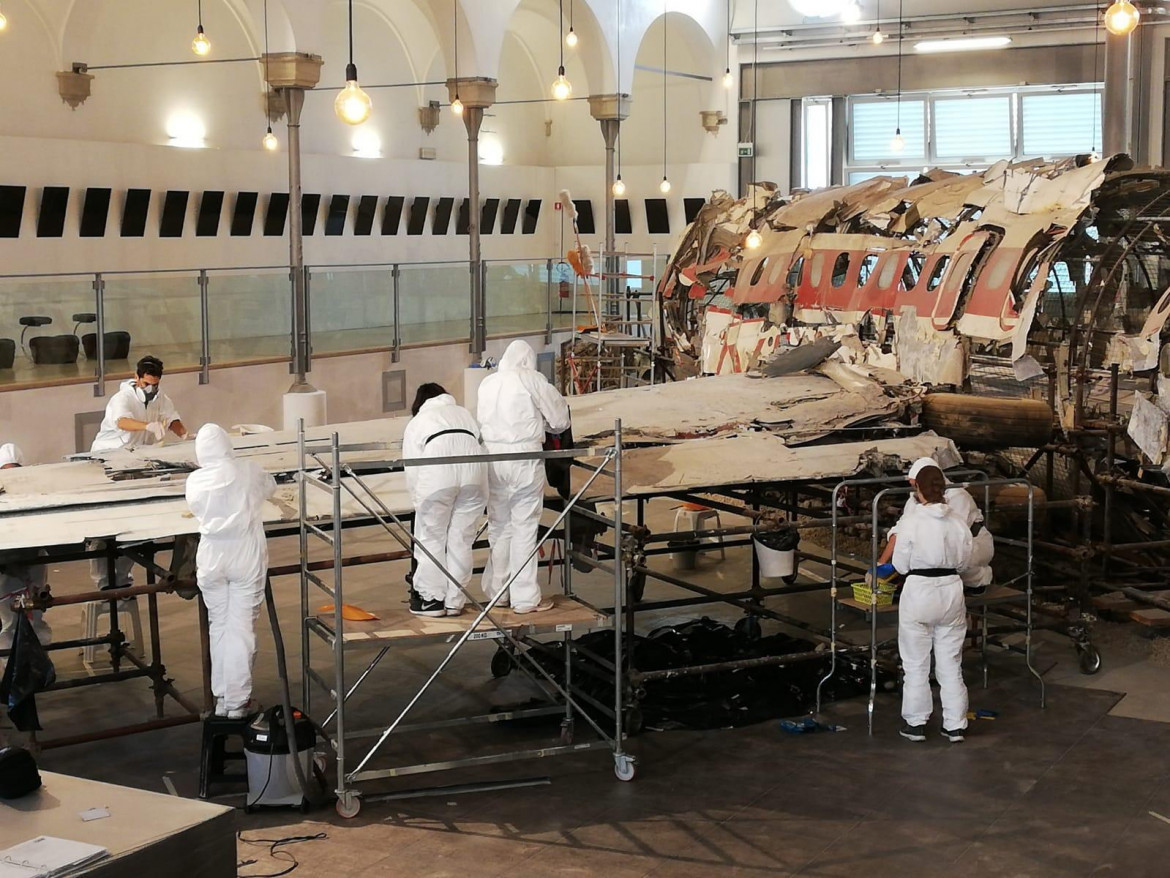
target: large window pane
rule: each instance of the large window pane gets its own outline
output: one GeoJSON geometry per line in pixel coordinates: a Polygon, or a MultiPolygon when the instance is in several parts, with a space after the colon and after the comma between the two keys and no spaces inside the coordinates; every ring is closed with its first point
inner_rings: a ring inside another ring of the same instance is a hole
{"type": "Polygon", "coordinates": [[[1101,112],[1100,95],[1095,92],[1062,93],[1025,95],[1022,98],[1022,150],[1026,157],[1051,157],[1101,151],[1101,112]]]}
{"type": "Polygon", "coordinates": [[[1004,158],[1012,155],[1011,97],[1005,96],[996,97],[963,97],[939,99],[934,102],[935,154],[940,159],[957,159],[1004,158]]]}
{"type": "Polygon", "coordinates": [[[828,186],[830,181],[831,123],[831,104],[823,101],[806,101],[803,108],[805,132],[803,174],[803,185],[808,188],[820,188],[828,186]]]}
{"type": "Polygon", "coordinates": [[[896,100],[858,102],[852,103],[850,136],[852,143],[851,159],[856,163],[876,163],[895,162],[907,159],[922,159],[925,155],[925,103],[921,100],[902,100],[900,106],[896,100]],[[900,152],[894,151],[891,146],[895,133],[899,128],[906,145],[900,152]]]}

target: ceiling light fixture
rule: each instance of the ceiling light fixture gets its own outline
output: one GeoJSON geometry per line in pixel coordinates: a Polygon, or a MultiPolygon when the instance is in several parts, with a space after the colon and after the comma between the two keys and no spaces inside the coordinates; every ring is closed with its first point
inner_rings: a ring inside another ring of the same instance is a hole
{"type": "Polygon", "coordinates": [[[850,2],[842,11],[841,16],[844,23],[849,24],[854,24],[860,21],[862,15],[862,11],[858,2],[850,2]]]}
{"type": "Polygon", "coordinates": [[[206,37],[202,23],[201,6],[201,0],[197,0],[197,13],[198,17],[197,30],[196,34],[191,44],[192,50],[197,56],[205,56],[210,52],[211,46],[210,42],[206,37]]]}
{"type": "Polygon", "coordinates": [[[753,227],[745,239],[745,245],[747,249],[758,249],[762,244],[762,236],[758,230],[753,227]]]}
{"type": "Polygon", "coordinates": [[[662,127],[663,143],[662,153],[663,167],[663,177],[659,187],[660,193],[667,194],[672,189],[667,174],[667,52],[667,10],[666,6],[667,0],[664,0],[663,6],[664,12],[662,19],[663,23],[662,95],[663,117],[662,127]]]}
{"type": "Polygon", "coordinates": [[[725,89],[730,90],[734,84],[734,77],[730,69],[731,17],[731,8],[730,4],[731,0],[726,0],[726,20],[727,24],[726,33],[725,60],[725,71],[722,78],[722,84],[725,89]]]}
{"type": "Polygon", "coordinates": [[[458,0],[453,0],[453,22],[454,44],[454,77],[456,84],[456,91],[454,99],[451,104],[450,109],[453,114],[460,117],[463,115],[464,107],[459,97],[458,88],[459,75],[458,72],[458,11],[457,6],[458,0]]]}
{"type": "Polygon", "coordinates": [[[902,58],[903,36],[903,0],[899,0],[897,40],[898,49],[897,60],[897,117],[895,134],[891,141],[890,146],[891,151],[895,153],[902,153],[905,147],[905,141],[900,128],[900,108],[902,92],[902,58]]]}
{"type": "Polygon", "coordinates": [[[334,105],[335,113],[341,121],[351,125],[360,125],[369,118],[372,107],[371,99],[365,91],[361,89],[357,75],[357,69],[353,59],[353,0],[349,0],[348,9],[349,62],[345,72],[346,84],[336,97],[334,105]]]}
{"type": "Polygon", "coordinates": [[[839,16],[848,4],[850,0],[788,0],[790,6],[801,15],[807,18],[825,18],[839,16]]]}
{"type": "Polygon", "coordinates": [[[885,37],[881,30],[880,0],[877,0],[875,13],[876,23],[875,30],[871,37],[872,44],[876,46],[881,45],[884,41],[885,37]]]}
{"type": "Polygon", "coordinates": [[[573,48],[578,45],[578,38],[574,30],[573,0],[570,0],[569,30],[565,37],[565,42],[568,47],[573,48]]]}
{"type": "Polygon", "coordinates": [[[1001,49],[1010,45],[1012,41],[1010,37],[1005,35],[998,36],[964,37],[946,39],[918,41],[915,45],[915,52],[922,54],[932,54],[1001,49]]]}
{"type": "Polygon", "coordinates": [[[272,131],[271,122],[272,117],[271,108],[271,91],[269,71],[269,46],[268,23],[268,11],[267,0],[264,0],[263,11],[264,36],[265,100],[265,109],[267,125],[267,132],[262,138],[262,145],[265,150],[274,151],[278,148],[278,140],[272,131]]]}
{"type": "MultiPolygon", "coordinates": [[[[552,83],[551,92],[553,98],[558,101],[568,100],[572,93],[572,86],[565,74],[564,57],[564,43],[560,41],[560,62],[557,76],[552,83]]],[[[563,30],[564,21],[563,10],[563,0],[559,0],[559,10],[560,22],[559,29],[563,30]]]]}
{"type": "Polygon", "coordinates": [[[617,197],[621,197],[625,195],[627,190],[626,185],[622,179],[621,174],[618,173],[612,187],[613,194],[617,197]]]}
{"type": "Polygon", "coordinates": [[[1137,26],[1140,19],[1140,12],[1134,5],[1126,0],[1116,0],[1106,11],[1104,18],[1105,27],[1110,33],[1120,36],[1129,35],[1137,26]]]}
{"type": "Polygon", "coordinates": [[[7,27],[8,22],[6,16],[0,11],[0,32],[5,31],[7,27]]]}

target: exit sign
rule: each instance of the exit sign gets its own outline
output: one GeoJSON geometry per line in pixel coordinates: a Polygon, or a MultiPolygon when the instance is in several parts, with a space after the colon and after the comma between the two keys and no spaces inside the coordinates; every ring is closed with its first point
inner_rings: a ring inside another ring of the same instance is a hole
{"type": "Polygon", "coordinates": [[[740,142],[738,145],[738,157],[752,157],[754,154],[754,143],[750,142],[740,142]]]}

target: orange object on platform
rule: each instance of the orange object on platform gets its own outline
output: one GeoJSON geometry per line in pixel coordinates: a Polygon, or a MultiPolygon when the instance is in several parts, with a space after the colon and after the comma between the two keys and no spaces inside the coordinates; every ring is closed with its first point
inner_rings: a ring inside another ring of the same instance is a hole
{"type": "MultiPolygon", "coordinates": [[[[353,605],[342,603],[342,619],[349,621],[355,621],[359,622],[376,620],[378,617],[360,608],[353,605]]],[[[335,608],[334,605],[326,605],[318,608],[318,612],[324,614],[332,614],[335,608]]]]}

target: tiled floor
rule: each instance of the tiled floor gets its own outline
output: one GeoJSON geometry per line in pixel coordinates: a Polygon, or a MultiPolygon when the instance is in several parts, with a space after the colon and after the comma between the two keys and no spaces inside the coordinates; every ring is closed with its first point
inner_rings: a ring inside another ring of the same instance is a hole
{"type": "MultiPolygon", "coordinates": [[[[923,745],[900,740],[897,697],[878,695],[874,737],[866,736],[863,699],[828,706],[827,717],[847,727],[842,733],[792,736],[771,722],[737,730],[645,733],[629,742],[640,763],[636,781],[619,783],[606,752],[410,778],[367,788],[371,792],[514,778],[549,777],[547,786],[367,803],[354,821],[343,821],[327,806],[304,818],[289,810],[237,816],[245,838],[328,833],[328,838],[291,847],[301,864],[294,876],[606,876],[856,876],[1022,878],[1074,875],[1165,876],[1170,848],[1170,725],[1110,713],[1122,695],[1105,689],[1050,685],[1046,710],[1016,656],[995,654],[989,690],[971,687],[972,706],[997,710],[999,719],[977,723],[968,742],[952,746],[935,734],[923,745]]],[[[190,725],[119,740],[44,752],[45,768],[163,791],[164,775],[182,796],[195,794],[198,728],[190,725]]],[[[39,707],[49,733],[80,720],[92,727],[148,718],[152,701],[144,683],[124,683],[44,696],[39,707]]],[[[474,643],[422,706],[425,716],[445,715],[460,705],[513,702],[528,695],[517,675],[496,682],[486,670],[493,647],[474,643]]],[[[399,759],[442,758],[455,751],[556,744],[557,726],[540,728],[492,728],[409,739],[391,751],[399,759]]],[[[405,651],[354,702],[355,711],[378,723],[409,694],[442,653],[430,648],[405,651]]],[[[164,599],[162,627],[168,670],[188,692],[199,689],[193,604],[164,599]]],[[[401,568],[352,568],[346,599],[356,603],[401,592],[401,568]]],[[[742,557],[731,552],[726,563],[704,555],[698,575],[710,587],[729,588],[743,579],[742,557]]],[[[296,579],[277,580],[278,602],[293,669],[299,667],[295,629],[296,579]]],[[[256,692],[267,704],[276,699],[271,636],[261,620],[256,692]]],[[[1165,699],[1164,674],[1132,669],[1116,681],[1135,687],[1126,698],[1165,699]]],[[[1055,678],[1081,683],[1065,674],[1067,643],[1049,642],[1040,647],[1040,664],[1055,678]]],[[[240,874],[280,871],[262,848],[240,844],[240,858],[258,858],[240,874]]],[[[50,616],[59,636],[72,636],[79,621],[69,607],[50,616]]],[[[602,601],[608,585],[602,578],[579,578],[581,591],[602,601]]],[[[273,563],[292,561],[295,543],[285,539],[273,543],[273,563]]],[[[62,591],[81,581],[81,571],[66,567],[54,573],[62,591]]],[[[65,676],[82,673],[76,657],[62,653],[58,665],[65,676]]],[[[365,532],[352,545],[375,552],[382,540],[365,532]]],[[[1105,674],[1131,665],[1105,651],[1105,674]]],[[[731,620],[736,616],[709,605],[701,612],[731,620]]],[[[649,598],[666,596],[665,586],[650,585],[649,598]]],[[[692,614],[665,610],[656,621],[692,614]]]]}

